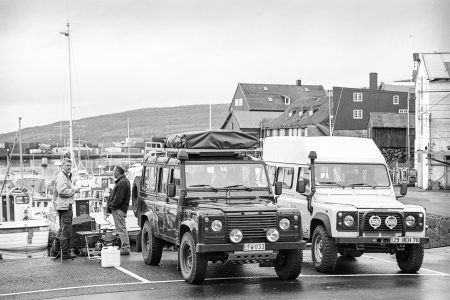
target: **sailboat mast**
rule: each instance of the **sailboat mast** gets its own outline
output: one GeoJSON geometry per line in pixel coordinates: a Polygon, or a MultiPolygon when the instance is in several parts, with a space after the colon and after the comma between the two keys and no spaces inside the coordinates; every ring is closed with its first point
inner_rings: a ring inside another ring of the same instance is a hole
{"type": "Polygon", "coordinates": [[[69,131],[69,150],[71,158],[76,169],[76,163],[74,158],[73,143],[73,118],[72,111],[73,107],[72,100],[72,91],[71,60],[71,55],[70,34],[70,24],[68,21],[66,25],[67,27],[67,31],[65,32],[60,32],[67,37],[68,47],[68,57],[69,79],[69,97],[70,107],[69,105],[70,110],[69,131]]]}
{"type": "Polygon", "coordinates": [[[23,184],[23,171],[24,171],[23,167],[23,163],[22,146],[21,129],[21,117],[19,117],[19,129],[18,133],[19,137],[19,145],[20,163],[20,168],[21,180],[21,184],[23,184]]]}

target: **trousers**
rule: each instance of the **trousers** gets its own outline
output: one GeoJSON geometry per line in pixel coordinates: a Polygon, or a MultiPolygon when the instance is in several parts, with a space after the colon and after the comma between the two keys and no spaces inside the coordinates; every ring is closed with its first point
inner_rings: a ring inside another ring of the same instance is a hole
{"type": "Polygon", "coordinates": [[[118,234],[121,241],[121,248],[130,251],[130,245],[129,236],[126,227],[126,213],[119,209],[116,209],[112,210],[112,215],[114,220],[116,231],[118,234]]]}
{"type": "Polygon", "coordinates": [[[72,237],[73,233],[72,221],[73,217],[72,205],[70,204],[68,210],[58,210],[59,220],[60,229],[59,232],[60,246],[63,252],[68,252],[70,247],[70,238],[72,237]]]}

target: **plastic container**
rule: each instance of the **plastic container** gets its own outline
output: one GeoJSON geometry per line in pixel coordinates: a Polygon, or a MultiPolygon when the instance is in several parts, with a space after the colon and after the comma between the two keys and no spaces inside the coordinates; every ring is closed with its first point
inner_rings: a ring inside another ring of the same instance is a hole
{"type": "Polygon", "coordinates": [[[116,267],[120,266],[120,251],[114,247],[103,247],[101,251],[101,263],[102,267],[116,267]]]}

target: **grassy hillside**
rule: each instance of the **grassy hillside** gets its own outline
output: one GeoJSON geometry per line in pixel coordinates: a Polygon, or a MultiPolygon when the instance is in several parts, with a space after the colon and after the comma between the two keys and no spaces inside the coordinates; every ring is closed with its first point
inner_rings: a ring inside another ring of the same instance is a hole
{"type": "MultiPolygon", "coordinates": [[[[130,125],[130,137],[134,137],[149,138],[153,136],[162,136],[173,133],[209,129],[209,105],[191,105],[184,106],[157,108],[147,108],[75,120],[73,135],[74,139],[81,139],[93,144],[103,143],[107,144],[113,141],[124,141],[127,136],[127,118],[129,119],[130,125]]],[[[61,145],[69,136],[68,121],[62,121],[62,139],[60,139],[60,122],[54,123],[43,126],[31,127],[22,129],[22,142],[31,142],[48,143],[61,145]]],[[[226,117],[229,104],[217,104],[212,106],[212,129],[220,128],[226,117]]],[[[10,132],[12,133],[0,134],[0,142],[12,142],[17,132],[10,132]]]]}

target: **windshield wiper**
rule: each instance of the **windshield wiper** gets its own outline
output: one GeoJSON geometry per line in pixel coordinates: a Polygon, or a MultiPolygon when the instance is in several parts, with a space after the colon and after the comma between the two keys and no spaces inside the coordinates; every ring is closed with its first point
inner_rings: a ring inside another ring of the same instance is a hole
{"type": "Polygon", "coordinates": [[[347,185],[350,187],[361,186],[366,186],[371,187],[375,189],[376,186],[371,185],[366,183],[355,183],[347,185]]]}
{"type": "Polygon", "coordinates": [[[241,187],[245,189],[246,190],[251,192],[253,189],[244,185],[240,184],[235,184],[237,185],[224,186],[225,189],[228,189],[241,187]]]}
{"type": "Polygon", "coordinates": [[[211,189],[215,192],[218,192],[218,189],[217,188],[210,185],[204,184],[198,184],[196,185],[191,185],[188,187],[207,187],[211,189]]]}
{"type": "Polygon", "coordinates": [[[333,181],[319,181],[316,183],[321,184],[325,184],[336,185],[344,188],[345,186],[333,181]]]}

